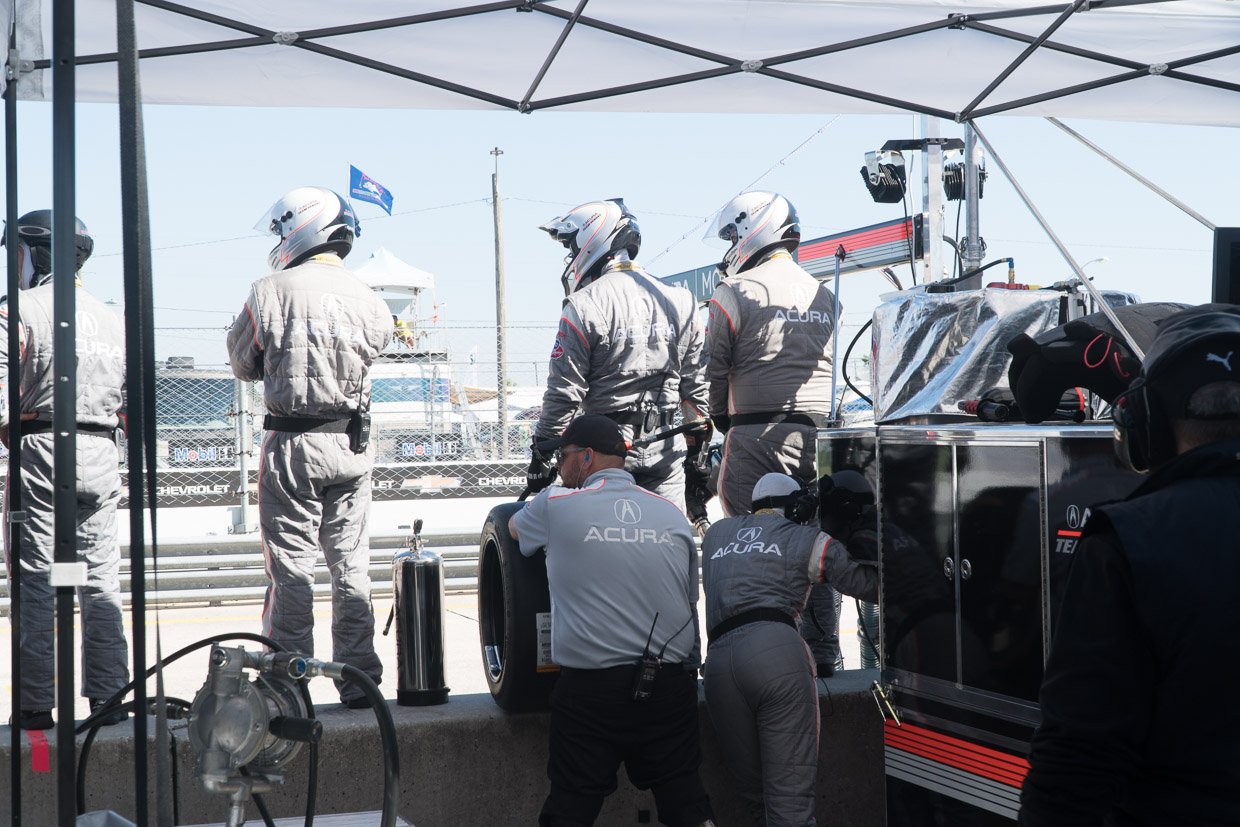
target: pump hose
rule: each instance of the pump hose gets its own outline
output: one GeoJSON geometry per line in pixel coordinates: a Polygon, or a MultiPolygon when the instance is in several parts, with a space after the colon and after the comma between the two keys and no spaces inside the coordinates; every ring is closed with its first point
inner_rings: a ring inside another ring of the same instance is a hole
{"type": "Polygon", "coordinates": [[[872,325],[872,319],[869,319],[862,327],[854,337],[845,352],[844,360],[840,367],[842,376],[847,386],[862,399],[867,403],[872,405],[872,399],[860,391],[852,382],[848,375],[847,367],[850,356],[853,349],[861,337],[872,325]]]}
{"type": "Polygon", "coordinates": [[[381,827],[395,827],[399,802],[400,787],[399,774],[399,753],[394,722],[389,706],[371,678],[358,668],[345,663],[341,673],[342,679],[359,687],[371,703],[378,721],[384,755],[384,780],[383,809],[380,823],[381,827]]]}
{"type": "MultiPolygon", "coordinates": [[[[89,726],[89,730],[80,748],[80,754],[78,760],[76,780],[76,811],[79,816],[85,814],[85,791],[86,769],[91,749],[99,731],[105,725],[100,722],[96,721],[89,726]]],[[[167,696],[165,700],[168,706],[180,708],[188,712],[192,704],[186,700],[171,696],[167,696]]],[[[137,701],[130,701],[108,710],[112,712],[136,712],[137,701]]],[[[155,703],[153,698],[148,700],[148,705],[155,703]]],[[[79,727],[78,734],[82,731],[79,727]]]]}

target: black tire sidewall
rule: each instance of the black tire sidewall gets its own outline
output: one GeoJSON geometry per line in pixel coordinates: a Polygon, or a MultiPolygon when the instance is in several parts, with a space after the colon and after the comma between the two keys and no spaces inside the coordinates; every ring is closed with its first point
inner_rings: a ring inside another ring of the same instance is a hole
{"type": "Polygon", "coordinates": [[[518,544],[508,532],[508,520],[523,507],[525,503],[507,503],[492,509],[484,525],[480,543],[479,568],[479,624],[484,670],[492,696],[498,706],[508,712],[526,712],[549,708],[551,692],[559,671],[537,672],[538,650],[537,614],[550,612],[550,598],[546,570],[545,554],[541,551],[529,557],[520,553],[518,544]],[[492,640],[492,598],[495,578],[498,578],[503,607],[503,640],[492,640]],[[486,666],[485,647],[497,643],[502,653],[502,670],[498,679],[493,679],[486,666]],[[496,549],[494,555],[487,550],[492,543],[496,549]]]}

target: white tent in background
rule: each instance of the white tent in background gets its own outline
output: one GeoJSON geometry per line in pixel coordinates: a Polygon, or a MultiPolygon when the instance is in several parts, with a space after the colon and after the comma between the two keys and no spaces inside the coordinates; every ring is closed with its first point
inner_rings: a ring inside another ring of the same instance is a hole
{"type": "Polygon", "coordinates": [[[434,288],[434,275],[406,263],[382,246],[374,252],[366,263],[353,273],[373,289],[387,304],[393,315],[402,316],[411,311],[417,313],[416,304],[420,291],[434,288]]]}
{"type": "Polygon", "coordinates": [[[411,265],[399,258],[383,246],[372,253],[366,263],[355,271],[355,275],[377,291],[386,290],[394,292],[403,291],[411,295],[421,290],[434,288],[434,275],[411,265]]]}

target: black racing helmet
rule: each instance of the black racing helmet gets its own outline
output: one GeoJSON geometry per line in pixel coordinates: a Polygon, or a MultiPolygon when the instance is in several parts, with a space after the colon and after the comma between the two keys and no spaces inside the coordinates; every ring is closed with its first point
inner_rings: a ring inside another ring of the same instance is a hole
{"type": "MultiPolygon", "coordinates": [[[[52,212],[49,208],[28,212],[19,218],[17,224],[18,241],[30,248],[35,275],[44,276],[52,273],[52,212]]],[[[75,217],[75,244],[76,260],[75,271],[80,269],[92,254],[94,243],[84,222],[75,217]]],[[[0,247],[4,244],[7,238],[7,232],[0,235],[0,247]]]]}

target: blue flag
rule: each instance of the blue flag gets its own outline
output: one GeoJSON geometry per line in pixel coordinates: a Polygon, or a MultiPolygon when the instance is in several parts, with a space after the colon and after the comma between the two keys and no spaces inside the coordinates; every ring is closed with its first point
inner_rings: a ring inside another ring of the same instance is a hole
{"type": "Polygon", "coordinates": [[[390,191],[371,178],[354,166],[350,165],[350,197],[355,199],[369,202],[381,206],[390,216],[392,212],[393,197],[390,191]]]}

